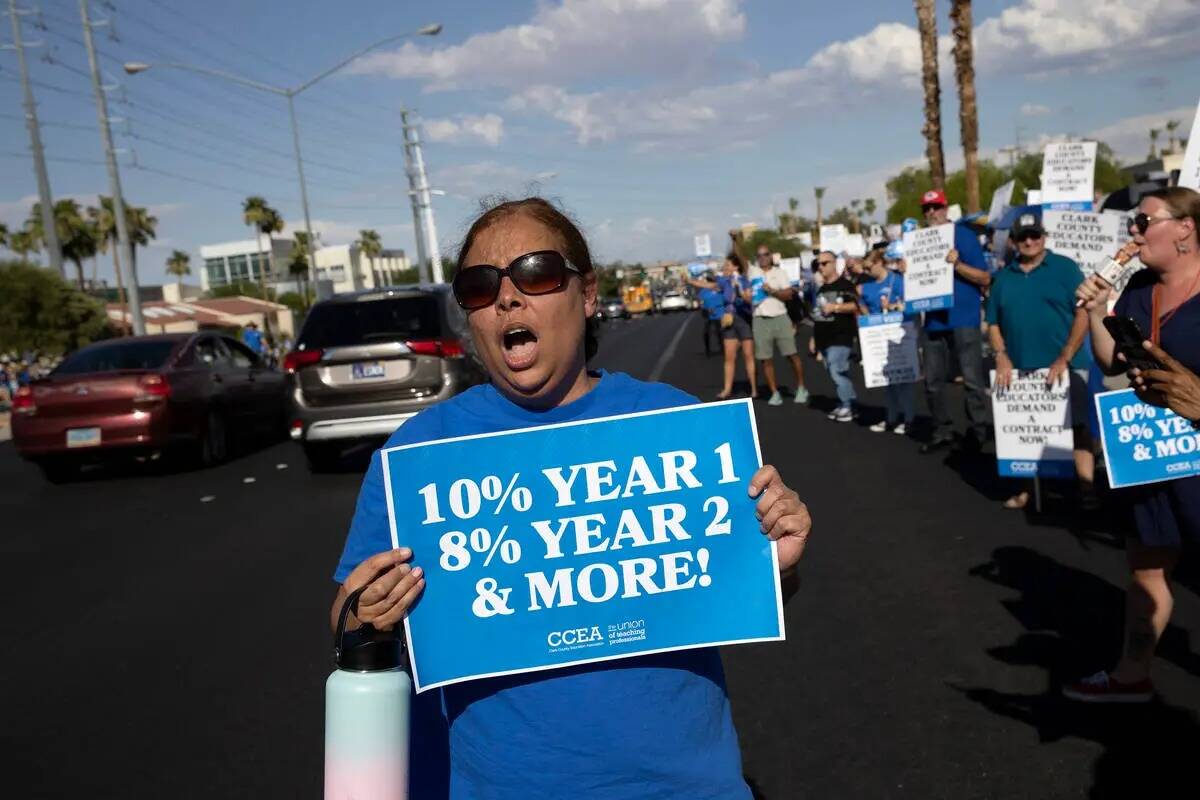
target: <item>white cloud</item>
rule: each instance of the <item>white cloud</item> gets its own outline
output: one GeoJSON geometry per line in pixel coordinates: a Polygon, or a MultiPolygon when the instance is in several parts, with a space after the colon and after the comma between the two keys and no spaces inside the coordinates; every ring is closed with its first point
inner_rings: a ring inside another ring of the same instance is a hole
{"type": "Polygon", "coordinates": [[[370,225],[363,221],[347,221],[324,219],[312,219],[312,228],[323,246],[352,243],[358,239],[360,231],[365,228],[372,228],[380,233],[385,247],[398,247],[396,240],[402,237],[407,240],[411,240],[414,227],[410,224],[370,225]]]}
{"type": "Polygon", "coordinates": [[[481,115],[461,114],[451,118],[432,118],[423,120],[423,127],[427,139],[434,142],[445,142],[458,144],[479,141],[493,147],[499,144],[504,135],[504,119],[497,114],[489,113],[481,115]]]}
{"type": "Polygon", "coordinates": [[[1174,120],[1182,123],[1176,135],[1186,138],[1190,129],[1191,122],[1196,113],[1196,106],[1186,106],[1161,112],[1124,118],[1090,132],[1087,138],[1105,142],[1111,146],[1119,158],[1126,163],[1139,163],[1147,157],[1150,145],[1149,130],[1153,128],[1161,129],[1162,133],[1158,142],[1160,147],[1167,145],[1166,122],[1174,120]]]}
{"type": "Polygon", "coordinates": [[[434,186],[445,191],[454,198],[474,202],[479,198],[491,195],[522,195],[539,193],[541,185],[556,178],[556,172],[534,172],[491,160],[444,167],[435,171],[431,178],[434,186]]]}
{"type": "Polygon", "coordinates": [[[1033,103],[1025,103],[1020,108],[1019,113],[1023,116],[1028,117],[1043,116],[1052,113],[1052,109],[1045,105],[1033,103]]]}
{"type": "Polygon", "coordinates": [[[667,65],[673,74],[702,68],[714,45],[742,38],[747,20],[741,10],[742,0],[564,0],[559,4],[540,3],[530,22],[476,35],[459,44],[441,48],[430,48],[409,43],[398,50],[369,56],[354,64],[353,71],[422,80],[432,90],[497,86],[515,89],[532,84],[596,79],[606,75],[631,75],[647,70],[658,73],[667,65]]]}

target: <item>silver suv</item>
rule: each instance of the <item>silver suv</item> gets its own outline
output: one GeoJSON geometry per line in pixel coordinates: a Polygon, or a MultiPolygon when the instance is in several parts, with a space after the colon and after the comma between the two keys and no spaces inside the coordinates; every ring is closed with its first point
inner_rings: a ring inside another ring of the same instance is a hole
{"type": "Polygon", "coordinates": [[[306,318],[294,350],[285,357],[284,366],[289,378],[290,435],[302,444],[311,469],[319,472],[336,466],[348,445],[365,441],[382,441],[414,414],[487,379],[473,350],[465,316],[447,285],[422,285],[342,294],[315,304],[306,318]]]}

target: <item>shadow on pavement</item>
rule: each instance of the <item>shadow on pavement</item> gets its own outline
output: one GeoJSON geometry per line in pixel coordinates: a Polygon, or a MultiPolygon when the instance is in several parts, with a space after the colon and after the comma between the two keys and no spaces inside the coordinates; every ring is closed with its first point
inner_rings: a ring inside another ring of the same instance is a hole
{"type": "MultiPolygon", "coordinates": [[[[987,652],[997,660],[1013,666],[1042,668],[1046,674],[1046,690],[1039,694],[1008,693],[985,687],[952,687],[990,711],[1027,724],[1037,730],[1040,742],[1049,743],[1072,737],[1094,741],[1104,748],[1094,767],[1090,798],[1164,796],[1152,788],[1161,785],[1185,786],[1194,783],[1194,756],[1200,749],[1200,722],[1194,712],[1158,700],[1150,704],[1125,706],[1081,704],[1065,700],[1060,694],[1062,684],[1110,665],[1119,651],[1124,590],[1096,576],[1023,547],[1006,547],[995,550],[991,561],[971,569],[969,574],[1021,594],[1002,603],[1025,630],[1012,644],[990,648],[987,652]]],[[[1200,678],[1200,655],[1193,651],[1188,632],[1172,624],[1164,635],[1157,655],[1200,678]]]]}

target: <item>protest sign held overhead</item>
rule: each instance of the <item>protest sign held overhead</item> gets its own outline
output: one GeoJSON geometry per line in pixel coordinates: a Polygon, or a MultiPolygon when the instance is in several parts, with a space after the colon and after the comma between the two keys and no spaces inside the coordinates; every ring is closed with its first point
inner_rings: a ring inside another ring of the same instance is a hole
{"type": "Polygon", "coordinates": [[[1140,400],[1132,388],[1096,394],[1095,400],[1110,485],[1115,488],[1167,481],[1200,474],[1200,433],[1189,420],[1179,416],[1169,409],[1156,407],[1140,400]]]}
{"type": "Polygon", "coordinates": [[[775,546],[762,534],[746,486],[761,462],[750,402],[741,400],[447,440],[384,450],[383,458],[393,544],[408,546],[427,568],[428,580],[423,596],[405,622],[417,691],[479,677],[518,673],[664,651],[784,637],[775,546]]]}
{"type": "Polygon", "coordinates": [[[1075,261],[1084,272],[1085,276],[1093,271],[1094,267],[1116,251],[1127,237],[1125,230],[1127,215],[1117,212],[1105,212],[1099,213],[1065,210],[1045,210],[1043,214],[1043,224],[1046,231],[1048,248],[1075,261]]]}
{"type": "Polygon", "coordinates": [[[709,234],[694,235],[694,249],[696,257],[701,258],[705,258],[712,255],[712,251],[711,242],[709,234]]]}
{"type": "Polygon", "coordinates": [[[1009,181],[996,189],[993,194],[989,207],[987,218],[991,223],[998,220],[1004,215],[1004,211],[1011,205],[1013,195],[1015,188],[1015,181],[1009,181]]]}
{"type": "Polygon", "coordinates": [[[1040,203],[1047,208],[1068,208],[1076,210],[1092,210],[1094,202],[1094,185],[1097,150],[1097,142],[1060,142],[1045,145],[1040,203]]]}
{"type": "Polygon", "coordinates": [[[954,268],[946,259],[954,244],[954,223],[946,224],[904,232],[903,245],[907,266],[905,277],[905,296],[906,310],[910,313],[947,308],[953,305],[953,290],[954,268]]]}
{"type": "Polygon", "coordinates": [[[904,320],[904,315],[899,312],[859,316],[858,321],[864,383],[867,388],[910,383],[920,380],[921,376],[916,326],[913,322],[904,320]]]}
{"type": "Polygon", "coordinates": [[[1048,369],[1013,373],[1010,385],[1004,389],[995,388],[995,371],[991,371],[992,398],[998,473],[1005,477],[1035,477],[1068,478],[1074,476],[1072,417],[1069,401],[1069,382],[1065,376],[1053,386],[1047,386],[1048,369]]]}
{"type": "Polygon", "coordinates": [[[845,253],[847,245],[848,231],[844,224],[832,224],[830,225],[821,225],[819,229],[820,239],[820,248],[841,255],[845,253]]]}
{"type": "Polygon", "coordinates": [[[1200,106],[1198,106],[1189,137],[1185,155],[1181,167],[1178,185],[1200,191],[1200,106]]]}
{"type": "Polygon", "coordinates": [[[780,260],[779,266],[785,273],[788,277],[790,283],[794,286],[800,284],[802,279],[801,258],[784,258],[780,260]]]}

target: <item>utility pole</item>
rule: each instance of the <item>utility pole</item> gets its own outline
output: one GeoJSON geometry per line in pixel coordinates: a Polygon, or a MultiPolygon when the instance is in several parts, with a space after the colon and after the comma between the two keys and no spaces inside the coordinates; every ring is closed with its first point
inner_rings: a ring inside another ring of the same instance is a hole
{"type": "Polygon", "coordinates": [[[134,335],[144,335],[146,331],[141,305],[140,294],[130,241],[127,219],[108,115],[107,102],[93,41],[93,23],[89,20],[88,0],[79,0],[83,32],[97,108],[98,119],[113,201],[113,209],[118,235],[117,245],[120,256],[120,267],[123,271],[125,284],[128,288],[127,295],[132,326],[134,335]]]}
{"type": "Polygon", "coordinates": [[[414,225],[414,234],[417,252],[418,277],[424,282],[432,282],[429,270],[426,266],[426,252],[424,234],[424,226],[417,189],[418,183],[409,135],[410,127],[408,120],[409,111],[401,107],[402,129],[406,170],[409,186],[409,197],[412,209],[414,225]]]}
{"type": "Polygon", "coordinates": [[[31,87],[21,34],[20,15],[31,12],[18,10],[15,0],[9,0],[8,5],[13,38],[12,48],[16,51],[23,92],[23,101],[37,181],[44,239],[50,265],[61,277],[65,277],[60,243],[58,239],[52,198],[34,99],[31,87]]]}
{"type": "Polygon", "coordinates": [[[425,244],[431,266],[431,278],[433,283],[444,283],[444,277],[432,206],[430,189],[425,170],[417,125],[408,123],[408,111],[402,110],[402,119],[405,132],[406,150],[409,154],[410,164],[409,176],[415,202],[415,215],[420,218],[426,239],[425,244]]]}

